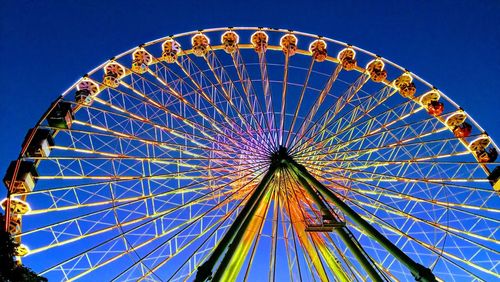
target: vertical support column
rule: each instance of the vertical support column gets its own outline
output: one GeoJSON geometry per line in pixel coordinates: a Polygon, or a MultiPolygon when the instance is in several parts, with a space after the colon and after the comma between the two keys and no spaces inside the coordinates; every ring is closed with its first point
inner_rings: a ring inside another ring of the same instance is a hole
{"type": "MultiPolygon", "coordinates": [[[[349,235],[343,228],[335,228],[335,230],[338,234],[342,241],[343,241],[359,262],[373,281],[383,281],[376,269],[372,265],[365,255],[361,251],[358,246],[349,235]]],[[[326,213],[331,219],[336,220],[328,208],[313,188],[309,184],[308,182],[292,164],[292,169],[297,178],[303,187],[312,198],[315,203],[320,207],[322,214],[326,213]]]]}
{"type": "Polygon", "coordinates": [[[222,273],[225,267],[224,262],[229,261],[234,253],[234,249],[238,246],[242,237],[246,227],[250,222],[260,202],[264,197],[266,189],[273,176],[276,171],[277,167],[276,165],[271,165],[269,169],[258,186],[250,197],[245,205],[216,247],[207,261],[206,261],[198,268],[195,280],[195,282],[200,282],[209,280],[212,276],[212,271],[219,259],[226,249],[228,249],[223,259],[222,263],[220,263],[215,276],[221,275],[221,269],[222,273]]]}
{"type": "Polygon", "coordinates": [[[354,222],[365,231],[368,235],[374,239],[390,253],[410,270],[416,281],[429,282],[433,282],[437,281],[431,270],[413,260],[390,241],[376,229],[367,222],[359,215],[332,192],[310,174],[305,167],[297,163],[289,157],[288,162],[291,168],[293,168],[295,172],[303,177],[308,181],[313,184],[319,192],[332,202],[354,222]]]}

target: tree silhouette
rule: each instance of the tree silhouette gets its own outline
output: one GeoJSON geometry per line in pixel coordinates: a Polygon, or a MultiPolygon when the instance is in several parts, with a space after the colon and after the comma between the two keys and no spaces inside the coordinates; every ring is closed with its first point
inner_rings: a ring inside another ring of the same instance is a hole
{"type": "Polygon", "coordinates": [[[18,263],[15,259],[15,250],[18,245],[13,239],[8,232],[4,231],[4,225],[5,219],[3,214],[0,214],[0,281],[11,282],[22,282],[26,281],[31,282],[44,282],[48,281],[46,278],[39,276],[29,268],[22,265],[18,263]]]}

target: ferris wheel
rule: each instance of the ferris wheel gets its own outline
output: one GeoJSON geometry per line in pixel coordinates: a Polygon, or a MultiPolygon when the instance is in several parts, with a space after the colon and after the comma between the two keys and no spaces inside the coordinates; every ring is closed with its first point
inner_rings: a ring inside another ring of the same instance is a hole
{"type": "Polygon", "coordinates": [[[12,162],[3,179],[9,194],[1,203],[6,213],[6,227],[18,243],[17,258],[51,281],[71,280],[94,281],[287,281],[491,281],[500,279],[499,253],[500,171],[496,162],[498,147],[468,114],[441,91],[409,71],[384,58],[357,47],[325,37],[281,29],[240,27],[210,29],[173,35],[146,43],[116,56],[91,71],[55,100],[26,136],[18,159],[12,162]]]}

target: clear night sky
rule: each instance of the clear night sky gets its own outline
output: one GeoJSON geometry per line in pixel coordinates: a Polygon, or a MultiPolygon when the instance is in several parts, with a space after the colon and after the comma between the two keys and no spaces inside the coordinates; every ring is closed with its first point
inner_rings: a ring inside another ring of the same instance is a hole
{"type": "Polygon", "coordinates": [[[2,176],[9,162],[16,158],[26,131],[33,126],[56,97],[89,70],[113,56],[141,43],[179,32],[224,26],[265,26],[292,29],[326,36],[353,44],[388,58],[432,83],[465,109],[499,144],[500,140],[500,78],[500,1],[369,1],[285,1],[266,4],[268,1],[180,1],[65,1],[46,0],[42,1],[2,0],[0,4],[0,98],[0,121],[2,146],[0,146],[0,172],[2,176]]]}

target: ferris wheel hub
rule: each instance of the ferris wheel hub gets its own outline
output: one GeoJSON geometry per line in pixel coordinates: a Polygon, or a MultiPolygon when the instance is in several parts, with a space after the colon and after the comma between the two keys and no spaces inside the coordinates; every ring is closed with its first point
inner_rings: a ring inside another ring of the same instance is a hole
{"type": "Polygon", "coordinates": [[[282,145],[280,145],[275,151],[271,153],[270,158],[271,161],[271,165],[279,166],[279,167],[284,165],[286,160],[292,160],[292,158],[289,153],[288,148],[282,145]]]}

